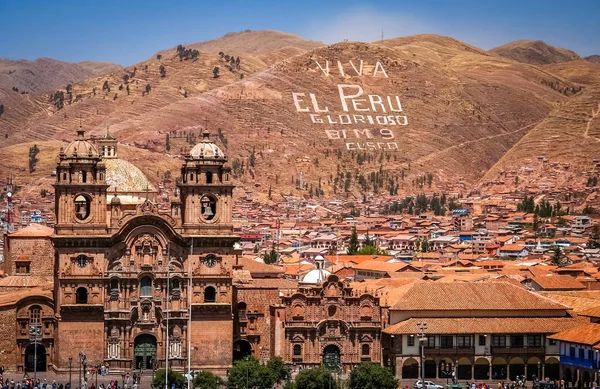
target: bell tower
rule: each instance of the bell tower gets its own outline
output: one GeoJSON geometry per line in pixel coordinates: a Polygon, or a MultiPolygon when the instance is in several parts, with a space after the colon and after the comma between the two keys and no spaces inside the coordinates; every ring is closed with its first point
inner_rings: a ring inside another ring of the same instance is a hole
{"type": "Polygon", "coordinates": [[[182,206],[182,220],[185,233],[202,234],[231,235],[233,230],[232,221],[232,193],[234,186],[232,182],[231,168],[226,165],[227,157],[217,145],[211,141],[209,133],[204,130],[201,142],[194,146],[190,152],[185,158],[181,171],[180,181],[178,185],[182,206]]]}
{"type": "Polygon", "coordinates": [[[80,128],[77,132],[77,139],[70,143],[65,149],[61,148],[56,168],[55,199],[56,235],[95,235],[107,233],[106,194],[108,186],[105,181],[106,177],[105,165],[95,146],[86,139],[84,131],[80,128]]]}

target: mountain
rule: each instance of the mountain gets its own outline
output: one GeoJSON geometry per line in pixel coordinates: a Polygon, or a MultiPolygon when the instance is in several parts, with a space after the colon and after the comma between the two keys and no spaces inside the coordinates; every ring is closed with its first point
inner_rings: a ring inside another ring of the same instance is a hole
{"type": "Polygon", "coordinates": [[[566,49],[553,47],[540,40],[517,40],[489,50],[492,53],[503,57],[512,59],[518,62],[537,65],[565,62],[581,58],[575,52],[566,49]]]}
{"type": "Polygon", "coordinates": [[[558,106],[540,123],[519,140],[494,166],[484,177],[483,181],[486,185],[520,188],[527,186],[553,188],[585,186],[587,175],[581,173],[593,171],[600,153],[600,86],[596,84],[586,87],[578,94],[558,106]],[[514,178],[519,175],[519,182],[514,178]]]}
{"type": "MultiPolygon", "coordinates": [[[[525,134],[568,96],[548,84],[572,85],[570,82],[533,67],[496,56],[448,37],[423,35],[384,41],[374,44],[347,42],[316,48],[273,63],[264,62],[271,52],[259,51],[256,55],[240,53],[240,69],[232,68],[216,51],[230,50],[226,44],[190,45],[185,47],[208,47],[212,52],[202,52],[194,59],[180,59],[175,49],[111,75],[93,78],[73,85],[73,94],[82,98],[58,111],[48,104],[49,117],[30,122],[28,128],[15,128],[6,142],[13,145],[35,141],[55,148],[54,140],[70,140],[80,121],[92,134],[101,135],[110,124],[110,131],[124,143],[164,155],[166,134],[170,133],[171,154],[185,152],[206,124],[213,134],[219,132],[218,141],[231,157],[239,183],[266,188],[271,184],[278,193],[292,193],[300,173],[315,192],[319,186],[327,196],[345,190],[346,175],[351,177],[347,190],[358,198],[362,190],[394,191],[394,186],[410,190],[412,180],[422,174],[433,174],[439,185],[451,181],[476,182],[525,134]],[[341,99],[340,90],[347,96],[361,93],[361,97],[341,99]],[[221,69],[219,77],[214,77],[212,70],[217,66],[221,69]],[[122,80],[125,73],[133,74],[127,84],[122,80]],[[329,113],[315,113],[315,109],[329,108],[329,113]],[[111,92],[101,90],[106,81],[111,92]],[[146,85],[152,86],[149,95],[144,92],[146,85]],[[165,68],[166,77],[160,75],[160,66],[165,68]]],[[[253,33],[244,33],[222,38],[234,47],[233,41],[253,33]]],[[[272,46],[275,53],[290,45],[286,44],[272,46]]],[[[149,171],[149,177],[157,177],[156,171],[149,171]]]]}
{"type": "Polygon", "coordinates": [[[600,55],[592,55],[585,58],[585,59],[591,62],[598,63],[600,63],[600,55]]]}
{"type": "Polygon", "coordinates": [[[109,63],[86,62],[76,63],[70,63],[48,58],[40,58],[33,61],[0,59],[0,88],[6,90],[10,90],[14,87],[18,88],[20,92],[43,92],[58,88],[84,80],[90,77],[112,72],[122,69],[120,65],[109,63]]]}

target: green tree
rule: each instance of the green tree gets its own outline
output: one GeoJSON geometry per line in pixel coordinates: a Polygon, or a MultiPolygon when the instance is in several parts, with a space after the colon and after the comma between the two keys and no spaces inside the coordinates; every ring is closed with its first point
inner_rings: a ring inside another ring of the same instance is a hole
{"type": "Polygon", "coordinates": [[[593,248],[591,249],[599,248],[600,246],[600,225],[596,224],[592,227],[592,230],[589,237],[588,244],[588,248],[593,248]]]}
{"type": "Polygon", "coordinates": [[[128,83],[130,77],[129,74],[125,74],[123,77],[123,80],[125,84],[129,84],[128,83]]]}
{"type": "Polygon", "coordinates": [[[162,59],[162,55],[161,54],[157,54],[156,58],[157,60],[161,60],[162,59]]]}
{"type": "Polygon", "coordinates": [[[208,371],[202,371],[197,373],[193,380],[193,387],[197,389],[217,389],[224,384],[223,380],[218,376],[208,371]]]}
{"type": "Polygon", "coordinates": [[[338,386],[330,371],[322,367],[315,368],[305,369],[296,376],[295,381],[297,389],[338,389],[338,386]]]}
{"type": "Polygon", "coordinates": [[[161,64],[159,69],[161,78],[165,78],[167,74],[166,72],[166,68],[161,64]]]}
{"type": "Polygon", "coordinates": [[[38,160],[37,156],[39,152],[39,149],[35,143],[29,150],[29,172],[31,173],[35,172],[36,168],[36,165],[39,160],[38,160]]]}
{"type": "Polygon", "coordinates": [[[289,368],[285,363],[281,357],[273,357],[268,361],[267,366],[270,369],[277,381],[277,382],[289,380],[291,377],[291,372],[289,368]]]}
{"type": "Polygon", "coordinates": [[[425,238],[421,241],[421,251],[424,252],[428,252],[429,246],[429,245],[427,237],[423,237],[425,238]]]}
{"type": "Polygon", "coordinates": [[[151,88],[150,84],[147,84],[145,88],[145,92],[148,94],[150,93],[151,89],[151,88]]]}
{"type": "Polygon", "coordinates": [[[349,246],[347,250],[347,254],[350,255],[356,255],[358,252],[359,248],[358,235],[356,229],[356,227],[353,227],[350,239],[349,246]]]}
{"type": "Polygon", "coordinates": [[[220,71],[218,66],[215,66],[213,69],[213,76],[214,78],[218,78],[219,77],[219,73],[220,71]]]}
{"type": "Polygon", "coordinates": [[[0,104],[0,118],[4,113],[4,105],[2,104],[0,104]]]}
{"type": "Polygon", "coordinates": [[[370,362],[362,362],[351,371],[349,385],[349,389],[397,389],[399,382],[394,376],[390,369],[382,367],[381,365],[370,362]]]}
{"type": "Polygon", "coordinates": [[[170,138],[169,134],[166,134],[165,143],[165,148],[167,152],[170,151],[171,147],[170,146],[170,138]]]}
{"type": "Polygon", "coordinates": [[[536,233],[539,227],[539,218],[537,214],[534,214],[533,218],[533,222],[532,226],[534,233],[536,233]]]}
{"type": "Polygon", "coordinates": [[[230,371],[229,377],[226,385],[228,389],[271,389],[277,379],[275,375],[265,364],[261,364],[255,357],[249,357],[242,360],[235,361],[230,371]]]}
{"type": "Polygon", "coordinates": [[[555,266],[562,267],[566,265],[567,261],[564,255],[560,246],[552,246],[551,249],[552,253],[550,259],[551,263],[555,266]]]}
{"type": "MultiPolygon", "coordinates": [[[[187,381],[185,377],[180,373],[169,369],[168,374],[168,380],[167,384],[170,389],[174,382],[176,389],[183,389],[187,385],[187,381]]],[[[157,388],[165,388],[165,369],[158,369],[154,374],[152,382],[152,387],[157,388]]]]}
{"type": "Polygon", "coordinates": [[[264,254],[263,258],[263,262],[266,264],[272,264],[276,263],[278,258],[278,254],[274,247],[269,252],[264,254]]]}

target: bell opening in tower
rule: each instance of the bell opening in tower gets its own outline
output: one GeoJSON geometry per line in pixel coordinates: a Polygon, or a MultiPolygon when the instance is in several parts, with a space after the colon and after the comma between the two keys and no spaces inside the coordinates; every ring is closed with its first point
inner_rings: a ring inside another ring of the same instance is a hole
{"type": "Polygon", "coordinates": [[[211,220],[215,217],[216,211],[216,200],[211,196],[206,195],[202,197],[201,201],[201,205],[202,209],[201,208],[202,218],[205,220],[211,220]]]}

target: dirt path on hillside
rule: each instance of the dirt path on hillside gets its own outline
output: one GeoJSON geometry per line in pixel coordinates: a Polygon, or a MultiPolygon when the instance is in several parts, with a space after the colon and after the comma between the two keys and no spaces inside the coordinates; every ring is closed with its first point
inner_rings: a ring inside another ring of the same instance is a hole
{"type": "MultiPolygon", "coordinates": [[[[589,130],[592,122],[600,113],[600,103],[598,103],[598,107],[597,111],[594,112],[593,108],[592,111],[592,115],[590,119],[589,119],[587,123],[585,132],[584,133],[584,137],[586,138],[590,138],[589,134],[589,130]]],[[[600,138],[593,137],[598,142],[600,142],[600,138]]]]}
{"type": "Polygon", "coordinates": [[[521,132],[540,123],[538,122],[525,126],[520,128],[514,131],[489,136],[468,141],[463,142],[449,147],[438,151],[420,158],[412,162],[412,164],[418,163],[422,163],[427,162],[438,157],[442,154],[446,152],[466,146],[477,142],[489,140],[502,137],[509,135],[515,134],[521,132]]]}

